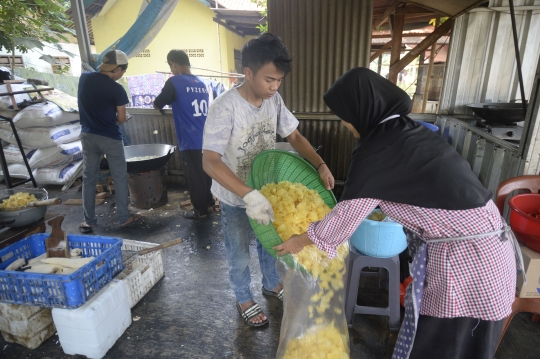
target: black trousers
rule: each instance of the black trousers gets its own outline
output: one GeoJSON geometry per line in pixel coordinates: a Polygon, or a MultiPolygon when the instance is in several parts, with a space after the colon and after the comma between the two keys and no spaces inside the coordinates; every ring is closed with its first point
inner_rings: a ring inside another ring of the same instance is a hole
{"type": "Polygon", "coordinates": [[[208,206],[215,204],[210,190],[212,182],[212,179],[204,172],[202,164],[202,150],[186,150],[181,151],[182,167],[183,173],[189,188],[191,202],[196,211],[200,215],[208,215],[208,206]]]}
{"type": "Polygon", "coordinates": [[[496,347],[504,325],[504,320],[494,321],[486,321],[473,318],[439,318],[420,315],[418,323],[417,330],[410,359],[426,359],[430,358],[441,359],[493,359],[496,351],[496,347]]]}

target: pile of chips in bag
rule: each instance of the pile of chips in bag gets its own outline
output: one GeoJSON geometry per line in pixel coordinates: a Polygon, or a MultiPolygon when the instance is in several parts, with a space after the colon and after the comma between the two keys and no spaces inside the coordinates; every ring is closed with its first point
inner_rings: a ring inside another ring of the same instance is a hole
{"type": "MultiPolygon", "coordinates": [[[[320,250],[314,245],[305,246],[303,250],[293,256],[299,265],[303,267],[317,282],[319,291],[311,296],[308,308],[310,320],[314,321],[315,325],[311,327],[301,336],[290,340],[285,350],[283,358],[333,358],[338,359],[349,358],[348,340],[347,333],[341,333],[336,327],[334,322],[329,322],[324,318],[343,315],[341,307],[331,307],[330,303],[337,291],[342,290],[344,286],[345,260],[349,251],[348,243],[344,243],[337,248],[337,255],[331,260],[326,252],[320,250]],[[327,311],[334,311],[329,316],[327,311]]],[[[260,191],[269,201],[272,205],[275,219],[273,223],[282,241],[287,241],[291,236],[301,234],[306,232],[310,223],[322,220],[331,210],[316,190],[311,190],[302,184],[284,181],[277,184],[271,183],[262,187],[260,191]]]]}

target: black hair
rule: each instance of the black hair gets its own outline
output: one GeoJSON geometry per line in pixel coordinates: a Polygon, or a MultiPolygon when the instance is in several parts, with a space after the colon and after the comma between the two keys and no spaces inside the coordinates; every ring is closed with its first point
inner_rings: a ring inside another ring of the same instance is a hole
{"type": "Polygon", "coordinates": [[[175,63],[182,66],[191,66],[190,63],[188,55],[182,50],[173,49],[168,53],[167,57],[167,61],[170,65],[170,63],[175,63]]]}
{"type": "Polygon", "coordinates": [[[124,64],[126,65],[118,65],[118,67],[119,67],[124,71],[126,71],[128,67],[128,64],[124,64]]]}
{"type": "Polygon", "coordinates": [[[290,70],[292,60],[281,38],[276,35],[269,33],[264,33],[258,37],[247,42],[242,49],[242,67],[248,67],[255,73],[266,64],[272,63],[286,76],[290,70]]]}

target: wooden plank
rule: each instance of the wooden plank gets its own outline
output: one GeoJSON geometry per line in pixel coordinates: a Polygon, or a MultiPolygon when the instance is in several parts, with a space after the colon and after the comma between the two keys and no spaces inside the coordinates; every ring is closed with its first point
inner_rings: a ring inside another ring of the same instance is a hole
{"type": "Polygon", "coordinates": [[[390,5],[380,17],[376,19],[373,23],[372,29],[375,30],[384,23],[387,19],[396,9],[401,3],[401,1],[397,0],[395,2],[390,5]]]}
{"type": "MultiPolygon", "coordinates": [[[[63,204],[68,205],[81,205],[83,204],[83,200],[81,199],[68,199],[68,200],[63,203],[63,204]]],[[[100,198],[96,198],[95,200],[95,204],[98,205],[100,205],[104,203],[105,199],[100,198]]]]}
{"type": "Polygon", "coordinates": [[[371,55],[370,60],[369,62],[371,63],[373,61],[385,52],[386,52],[386,50],[390,48],[392,44],[392,40],[390,40],[381,48],[377,50],[371,55]]]}
{"type": "MultiPolygon", "coordinates": [[[[401,54],[402,36],[404,25],[404,15],[394,15],[392,23],[392,39],[390,63],[391,67],[397,63],[400,59],[401,54]]],[[[393,73],[390,73],[388,78],[392,83],[397,84],[398,71],[393,73]]]]}
{"type": "Polygon", "coordinates": [[[448,19],[436,29],[414,48],[390,68],[389,78],[394,75],[397,79],[397,74],[402,70],[409,64],[417,57],[429,47],[435,43],[438,39],[446,34],[451,30],[452,24],[452,19],[448,19]]]}
{"type": "Polygon", "coordinates": [[[46,227],[45,222],[59,215],[60,214],[56,213],[46,212],[45,217],[42,219],[34,223],[24,227],[10,228],[0,233],[0,249],[7,247],[7,246],[27,237],[33,234],[42,233],[46,231],[46,227]]]}
{"type": "MultiPolygon", "coordinates": [[[[435,56],[437,40],[431,46],[429,63],[428,66],[428,70],[425,83],[423,96],[422,103],[422,108],[421,113],[425,113],[427,102],[429,95],[429,91],[432,74],[433,67],[435,56]]],[[[440,18],[436,18],[435,24],[435,28],[439,27],[440,18]]]]}

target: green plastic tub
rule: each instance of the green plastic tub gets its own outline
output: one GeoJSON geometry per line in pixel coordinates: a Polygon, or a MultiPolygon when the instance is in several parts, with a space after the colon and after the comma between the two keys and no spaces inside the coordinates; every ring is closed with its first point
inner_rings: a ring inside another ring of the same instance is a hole
{"type": "MultiPolygon", "coordinates": [[[[319,174],[312,165],[297,155],[286,151],[278,150],[266,150],[257,155],[253,162],[251,172],[247,182],[250,187],[259,190],[265,185],[269,183],[278,183],[282,181],[288,181],[292,183],[301,183],[309,189],[316,190],[321,196],[324,202],[332,209],[336,204],[336,200],[334,194],[330,191],[326,189],[324,183],[321,179],[319,174]]],[[[275,258],[276,252],[273,247],[283,243],[272,223],[266,226],[259,224],[250,218],[250,222],[255,234],[265,249],[275,258]]],[[[292,256],[287,255],[283,258],[287,264],[292,266],[293,262],[292,256]]]]}

